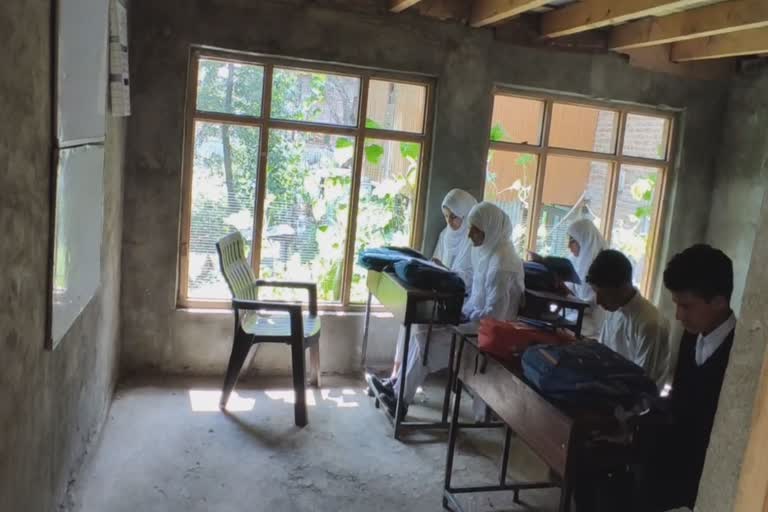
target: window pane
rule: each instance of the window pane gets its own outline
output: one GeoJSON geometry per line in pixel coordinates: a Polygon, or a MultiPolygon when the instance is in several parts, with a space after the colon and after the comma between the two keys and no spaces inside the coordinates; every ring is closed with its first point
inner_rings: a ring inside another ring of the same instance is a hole
{"type": "Polygon", "coordinates": [[[541,210],[537,235],[537,251],[543,254],[565,256],[569,254],[567,247],[567,229],[570,224],[581,218],[591,218],[599,228],[602,218],[610,172],[610,162],[550,155],[547,159],[541,210]]]}
{"type": "Polygon", "coordinates": [[[357,126],[360,85],[360,79],[356,77],[280,68],[274,68],[271,113],[272,118],[280,119],[321,123],[346,126],[357,126]]]}
{"type": "Polygon", "coordinates": [[[628,156],[649,158],[662,160],[666,158],[668,134],[669,134],[669,120],[665,118],[648,116],[636,114],[628,114],[626,124],[623,147],[623,154],[628,156]]]}
{"type": "Polygon", "coordinates": [[[377,80],[370,80],[369,85],[366,127],[417,133],[423,133],[426,96],[426,86],[377,80]]]}
{"type": "Polygon", "coordinates": [[[484,195],[484,200],[494,203],[509,215],[513,226],[513,237],[518,253],[522,256],[527,248],[528,238],[528,225],[529,213],[535,185],[538,165],[538,156],[531,154],[503,151],[491,150],[488,157],[484,195]]]}
{"type": "MultiPolygon", "coordinates": [[[[410,244],[411,228],[416,197],[421,146],[417,143],[366,139],[365,146],[357,219],[355,250],[355,261],[360,250],[387,245],[406,246],[410,244]]],[[[355,264],[353,270],[351,296],[352,302],[363,302],[367,299],[366,279],[367,271],[355,264]]]]}
{"type": "MultiPolygon", "coordinates": [[[[339,301],[341,294],[341,276],[350,197],[354,139],[323,134],[271,129],[269,136],[269,150],[260,269],[260,278],[314,282],[318,284],[318,298],[324,301],[339,301]]],[[[268,299],[306,299],[306,291],[265,288],[260,297],[268,299]]]]}
{"type": "Polygon", "coordinates": [[[634,271],[634,281],[636,286],[641,286],[646,271],[648,240],[656,213],[653,208],[656,195],[659,189],[660,170],[656,168],[627,165],[623,165],[620,172],[618,190],[612,232],[611,244],[615,248],[625,253],[633,263],[634,271]]]}
{"type": "Polygon", "coordinates": [[[206,59],[200,59],[198,74],[197,110],[251,116],[257,117],[261,115],[261,106],[264,72],[264,68],[260,66],[206,59]]]}
{"type": "Polygon", "coordinates": [[[618,120],[618,113],[610,110],[603,110],[589,107],[555,103],[553,107],[549,141],[550,146],[577,150],[607,153],[614,153],[618,120]]]}
{"type": "Polygon", "coordinates": [[[494,101],[491,132],[490,137],[492,141],[500,141],[536,145],[540,144],[541,135],[544,112],[544,102],[520,97],[496,95],[494,101]]]}
{"type": "Polygon", "coordinates": [[[254,207],[260,133],[258,128],[214,123],[196,122],[195,130],[194,160],[192,182],[191,227],[189,251],[188,297],[196,299],[228,299],[232,297],[220,271],[215,242],[228,233],[238,229],[244,237],[249,255],[251,250],[254,207]]]}

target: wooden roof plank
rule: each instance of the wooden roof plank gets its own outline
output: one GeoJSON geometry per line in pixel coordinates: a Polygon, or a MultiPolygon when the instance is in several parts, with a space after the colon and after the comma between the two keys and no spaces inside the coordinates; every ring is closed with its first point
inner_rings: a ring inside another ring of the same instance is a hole
{"type": "Polygon", "coordinates": [[[609,42],[609,47],[614,50],[623,50],[671,43],[685,40],[724,34],[737,31],[768,27],[768,0],[735,0],[727,2],[709,5],[670,15],[642,20],[615,27],[612,31],[609,42]]]}
{"type": "Polygon", "coordinates": [[[679,42],[672,45],[671,52],[671,60],[675,62],[682,62],[759,54],[768,53],[768,28],[758,28],[709,37],[679,42]]]}
{"type": "Polygon", "coordinates": [[[390,11],[397,13],[401,12],[413,6],[422,1],[423,0],[390,0],[390,11]]]}
{"type": "Polygon", "coordinates": [[[474,0],[470,21],[470,25],[474,27],[481,27],[498,23],[528,11],[542,7],[548,4],[551,0],[474,0]]]}
{"type": "Polygon", "coordinates": [[[545,14],[542,18],[542,36],[547,37],[558,37],[618,24],[642,18],[666,13],[672,10],[683,9],[699,4],[701,0],[585,0],[545,14]]]}

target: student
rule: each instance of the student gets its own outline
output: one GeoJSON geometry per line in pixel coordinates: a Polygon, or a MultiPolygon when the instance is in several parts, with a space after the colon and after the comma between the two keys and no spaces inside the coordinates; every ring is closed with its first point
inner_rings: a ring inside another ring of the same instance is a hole
{"type": "MultiPolygon", "coordinates": [[[[472,283],[471,242],[468,237],[469,229],[469,223],[465,221],[472,208],[477,204],[477,200],[469,193],[460,189],[452,189],[443,199],[441,209],[447,225],[440,234],[433,255],[433,261],[458,274],[464,280],[468,294],[472,283]]],[[[391,379],[397,375],[403,359],[404,331],[401,327],[397,343],[391,379]]],[[[412,332],[426,335],[427,326],[413,325],[412,332]]],[[[384,384],[389,383],[389,378],[384,384]]]]}
{"type": "Polygon", "coordinates": [[[656,307],[641,295],[632,283],[632,264],[625,255],[616,250],[604,250],[598,254],[588,271],[586,280],[594,290],[597,304],[607,311],[606,317],[599,335],[599,341],[644,369],[649,377],[662,389],[667,375],[669,354],[667,322],[659,313],[656,307]]]}
{"type": "Polygon", "coordinates": [[[582,219],[574,222],[567,228],[568,239],[568,247],[572,255],[572,261],[577,274],[582,284],[574,284],[572,288],[575,296],[580,299],[590,303],[590,308],[585,312],[582,335],[589,338],[598,338],[606,314],[605,310],[596,303],[594,290],[586,281],[590,266],[599,253],[609,247],[600,232],[590,219],[582,219]]]}
{"type": "MultiPolygon", "coordinates": [[[[471,256],[473,275],[470,298],[465,302],[462,313],[465,321],[462,327],[469,331],[475,331],[480,320],[486,316],[501,320],[512,320],[516,317],[524,291],[524,278],[523,265],[511,241],[512,227],[510,219],[502,210],[490,203],[482,202],[475,206],[468,215],[469,228],[468,236],[472,243],[471,256]]],[[[452,335],[450,331],[433,330],[427,367],[421,364],[427,335],[414,335],[409,346],[408,363],[405,373],[405,387],[404,400],[406,405],[412,402],[416,391],[430,373],[441,369],[447,366],[452,335]]],[[[396,407],[396,390],[402,375],[402,367],[390,388],[373,377],[371,382],[382,394],[382,400],[393,415],[396,407]]]]}
{"type": "Polygon", "coordinates": [[[676,306],[676,317],[686,330],[682,338],[668,405],[674,424],[672,434],[658,444],[655,468],[650,472],[658,477],[656,485],[645,494],[659,497],[659,503],[647,510],[665,510],[677,507],[694,508],[721,389],[733,342],[736,319],[730,305],[733,288],[733,269],[731,260],[723,252],[708,245],[695,245],[672,257],[664,273],[664,285],[671,293],[676,306]]]}

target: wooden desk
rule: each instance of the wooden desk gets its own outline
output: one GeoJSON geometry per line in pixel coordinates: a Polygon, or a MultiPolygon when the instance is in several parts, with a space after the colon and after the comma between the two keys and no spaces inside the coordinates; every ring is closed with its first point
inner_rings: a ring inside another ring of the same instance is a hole
{"type": "MultiPolygon", "coordinates": [[[[391,312],[397,321],[403,325],[405,329],[403,351],[402,372],[403,378],[408,364],[408,357],[412,324],[458,325],[464,298],[463,294],[439,292],[415,288],[401,281],[395,274],[388,272],[369,271],[367,278],[368,296],[364,324],[362,358],[362,365],[365,369],[372,297],[376,297],[385,309],[391,312]],[[441,315],[439,304],[447,307],[441,315]]],[[[398,440],[403,429],[425,429],[448,428],[451,384],[453,380],[454,352],[456,339],[454,336],[451,346],[449,362],[449,375],[444,398],[441,422],[405,422],[402,413],[405,378],[399,379],[397,392],[398,398],[395,418],[391,416],[386,408],[381,408],[394,427],[394,437],[398,440]]],[[[375,395],[376,407],[380,406],[380,397],[375,395]]],[[[424,364],[428,355],[429,340],[428,338],[424,364]]]]}
{"type": "Polygon", "coordinates": [[[573,331],[576,336],[580,338],[582,329],[584,313],[586,308],[590,307],[590,303],[577,298],[573,296],[565,296],[552,293],[529,290],[525,290],[526,305],[520,312],[520,320],[530,319],[539,322],[543,322],[554,327],[561,327],[573,331]],[[540,318],[530,312],[547,308],[549,304],[554,304],[562,308],[563,314],[555,320],[540,318]],[[569,321],[564,318],[564,310],[574,310],[578,313],[576,322],[569,321]]]}
{"type": "Polygon", "coordinates": [[[462,336],[458,350],[457,357],[455,401],[448,446],[443,505],[447,509],[459,512],[463,510],[455,498],[455,494],[496,491],[513,491],[517,503],[520,490],[558,487],[562,488],[559,512],[569,512],[573,488],[572,477],[585,471],[597,471],[603,468],[615,468],[628,463],[631,456],[631,449],[620,447],[604,449],[605,445],[594,441],[598,437],[616,434],[620,427],[613,416],[592,411],[569,411],[553,403],[541,395],[524,380],[521,368],[504,364],[479,350],[474,342],[462,336]],[[505,424],[505,440],[499,480],[495,485],[458,488],[452,486],[451,481],[457,435],[462,426],[457,421],[462,389],[467,385],[474,393],[488,405],[505,424]],[[558,478],[557,482],[527,482],[507,483],[506,474],[512,432],[516,433],[519,438],[551,468],[558,478]]]}

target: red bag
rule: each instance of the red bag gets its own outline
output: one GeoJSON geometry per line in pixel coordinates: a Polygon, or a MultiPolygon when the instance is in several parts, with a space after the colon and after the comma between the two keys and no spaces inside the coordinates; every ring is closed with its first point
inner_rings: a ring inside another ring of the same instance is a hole
{"type": "Polygon", "coordinates": [[[536,344],[563,344],[577,341],[571,333],[561,329],[555,330],[547,330],[524,323],[515,321],[511,322],[499,321],[492,318],[485,318],[480,321],[478,333],[478,345],[480,349],[502,360],[510,360],[519,359],[523,352],[530,346],[536,344]]]}

